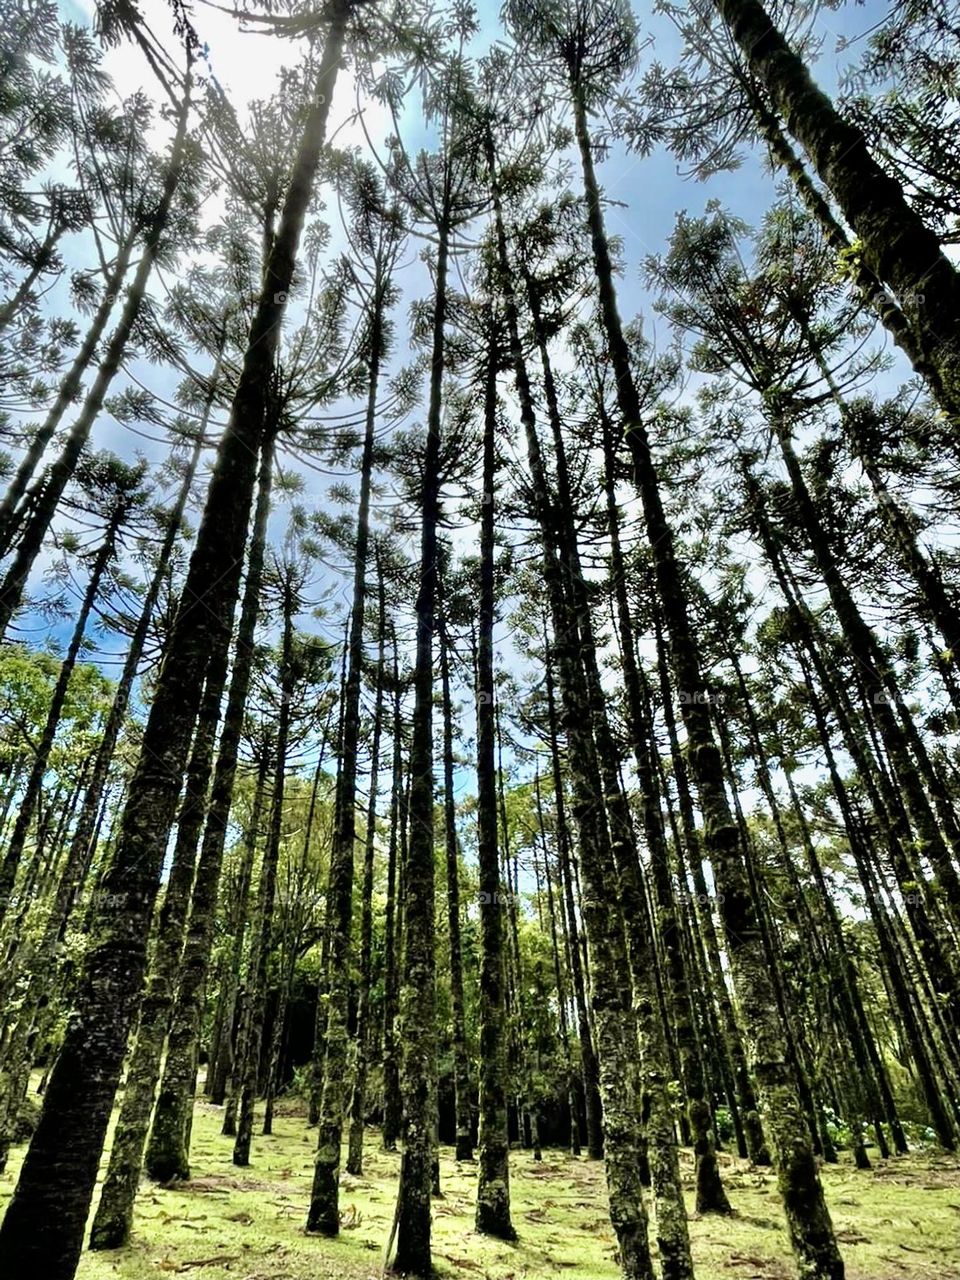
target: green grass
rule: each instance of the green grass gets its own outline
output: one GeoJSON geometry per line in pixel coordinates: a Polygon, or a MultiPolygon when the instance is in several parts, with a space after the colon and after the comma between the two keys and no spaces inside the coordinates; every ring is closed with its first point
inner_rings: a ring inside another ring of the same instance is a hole
{"type": "MultiPolygon", "coordinates": [[[[281,1107],[272,1137],[255,1136],[251,1166],[243,1171],[230,1164],[232,1140],[219,1136],[221,1111],[199,1102],[194,1129],[194,1179],[167,1189],[144,1182],[138,1202],[132,1244],[112,1254],[83,1254],[78,1280],[162,1280],[169,1275],[194,1276],[201,1280],[374,1280],[382,1274],[383,1250],[393,1216],[399,1156],[380,1151],[376,1132],[368,1132],[364,1178],[343,1177],[341,1191],[342,1232],[337,1241],[306,1236],[303,1227],[311,1179],[314,1135],[301,1116],[281,1107]]],[[[520,1242],[508,1245],[480,1237],[473,1230],[475,1166],[455,1164],[450,1147],[441,1152],[442,1199],[434,1204],[434,1250],[438,1276],[472,1276],[479,1280],[536,1280],[554,1276],[578,1280],[617,1280],[614,1239],[607,1219],[602,1167],[549,1150],[539,1165],[526,1150],[511,1154],[512,1207],[520,1242]]],[[[876,1164],[872,1172],[858,1172],[849,1161],[823,1170],[828,1198],[846,1261],[848,1280],[960,1280],[960,1161],[921,1153],[876,1164]]],[[[690,1218],[698,1280],[787,1280],[794,1275],[773,1176],[723,1155],[723,1173],[737,1215],[733,1219],[690,1218]]],[[[17,1148],[0,1183],[0,1206],[9,1195],[23,1151],[17,1148]]],[[[684,1151],[684,1171],[692,1204],[692,1157],[684,1151]]]]}

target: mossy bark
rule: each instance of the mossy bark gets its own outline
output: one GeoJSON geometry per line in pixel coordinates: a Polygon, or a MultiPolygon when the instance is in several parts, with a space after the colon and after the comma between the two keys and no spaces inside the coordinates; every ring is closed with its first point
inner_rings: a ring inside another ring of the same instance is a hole
{"type": "Polygon", "coordinates": [[[574,878],[571,864],[570,837],[566,816],[566,804],[558,740],[559,724],[557,712],[554,667],[549,645],[545,640],[545,679],[551,751],[551,765],[557,826],[557,846],[561,884],[569,941],[570,967],[577,1014],[583,1087],[587,1151],[591,1159],[601,1159],[603,1155],[602,1107],[598,1087],[599,1073],[590,1018],[576,906],[574,898],[574,878]]]}
{"type": "Polygon", "coordinates": [[[201,831],[227,665],[227,652],[216,655],[210,665],[190,761],[171,870],[157,924],[157,942],[140,1013],[139,1027],[129,1062],[121,1107],[114,1132],[109,1163],[91,1233],[90,1248],[97,1251],[118,1248],[127,1243],[132,1225],[134,1206],[173,1002],[196,864],[197,845],[201,831]]]}
{"type": "Polygon", "coordinates": [[[364,438],[354,554],[353,585],[342,700],[341,733],[335,803],[335,827],[330,859],[325,926],[325,963],[326,999],[324,1007],[322,1088],[319,1101],[317,1148],[306,1230],[333,1236],[339,1233],[339,1173],[342,1132],[347,1110],[348,1033],[347,1029],[352,938],[354,865],[356,838],[356,800],[364,630],[364,610],[369,539],[369,516],[378,387],[383,343],[384,297],[378,293],[370,316],[371,336],[364,438]]]}
{"type": "Polygon", "coordinates": [[[598,405],[602,431],[607,522],[611,545],[611,572],[620,638],[620,650],[643,817],[643,824],[652,876],[652,891],[658,940],[664,960],[667,989],[667,1015],[675,1033],[680,1061],[681,1084],[694,1148],[697,1212],[730,1214],[731,1208],[722,1184],[715,1148],[712,1114],[707,1101],[703,1064],[693,1023],[686,964],[677,917],[677,906],[669,862],[658,775],[653,763],[651,713],[633,649],[633,626],[627,590],[625,566],[620,543],[620,521],[615,489],[613,431],[601,393],[598,405]]]}
{"type": "Polygon", "coordinates": [[[481,950],[479,989],[480,1054],[478,1159],[479,1167],[475,1224],[479,1232],[509,1241],[516,1237],[510,1214],[506,1003],[504,985],[504,909],[500,870],[496,784],[493,639],[495,604],[496,433],[498,345],[494,317],[491,313],[484,383],[483,496],[480,515],[480,564],[476,688],[477,757],[477,807],[481,950]]]}
{"type": "Polygon", "coordinates": [[[427,433],[421,472],[421,529],[414,685],[415,698],[409,759],[410,789],[408,808],[409,836],[404,867],[404,942],[400,1005],[402,1036],[401,1091],[403,1099],[402,1154],[396,1218],[395,1270],[425,1277],[431,1273],[431,1190],[434,1158],[433,1129],[436,1122],[436,967],[434,949],[434,877],[433,638],[436,620],[443,375],[452,200],[448,169],[436,227],[437,241],[427,433]]]}
{"type": "Polygon", "coordinates": [[[725,977],[711,903],[715,896],[709,893],[703,870],[701,839],[697,829],[686,758],[681,750],[673,704],[673,693],[670,681],[666,643],[658,615],[655,619],[658,670],[663,716],[667,729],[678,799],[686,857],[695,890],[694,914],[705,950],[706,969],[712,994],[716,999],[738,1100],[748,1157],[754,1164],[763,1167],[771,1163],[764,1137],[755,1088],[748,1067],[742,1032],[735,1013],[725,977]]]}
{"type": "Polygon", "coordinates": [[[555,646],[574,795],[574,815],[579,829],[583,895],[582,908],[591,956],[590,979],[599,1066],[599,1084],[604,1113],[606,1171],[611,1220],[617,1237],[625,1280],[651,1280],[654,1272],[648,1242],[648,1221],[639,1174],[642,1144],[636,1088],[636,1031],[621,914],[609,909],[617,889],[604,816],[605,804],[595,746],[590,732],[591,705],[579,659],[581,638],[564,592],[562,570],[554,547],[559,538],[540,450],[531,387],[522,349],[492,140],[488,137],[487,154],[495,216],[499,269],[517,389],[543,549],[543,572],[553,618],[555,646]]]}
{"type": "Polygon", "coordinates": [[[672,531],[664,513],[658,478],[640,408],[629,350],[622,330],[583,96],[574,82],[572,89],[576,134],[581,161],[601,313],[611,359],[617,394],[652,552],[657,590],[670,642],[670,657],[679,690],[687,695],[681,704],[692,771],[697,783],[704,824],[705,843],[723,901],[719,904],[731,963],[749,1037],[753,1069],[763,1101],[765,1129],[770,1140],[794,1252],[802,1272],[813,1280],[842,1280],[844,1271],[789,1063],[788,1049],[776,1010],[775,993],[764,950],[754,902],[740,856],[738,830],[728,807],[723,764],[712,732],[710,707],[699,698],[704,688],[696,642],[689,619],[682,568],[677,560],[672,531]]]}
{"type": "Polygon", "coordinates": [[[447,918],[450,958],[451,1027],[454,1065],[455,1153],[457,1161],[473,1160],[469,1062],[467,1050],[460,913],[459,870],[459,845],[456,826],[456,806],[454,790],[454,755],[449,653],[449,643],[440,594],[441,616],[439,624],[441,690],[443,732],[444,827],[447,891],[447,918]]]}
{"type": "Polygon", "coordinates": [[[386,614],[385,586],[378,552],[375,552],[378,588],[378,656],[374,706],[373,730],[361,900],[360,956],[360,987],[355,1036],[355,1050],[352,1089],[349,1108],[350,1122],[346,1171],[355,1176],[362,1175],[366,1091],[371,1024],[370,1013],[372,979],[372,906],[380,749],[383,715],[385,666],[386,614]]]}
{"type": "MultiPolygon", "coordinates": [[[[590,601],[582,570],[559,406],[535,283],[524,273],[540,358],[544,395],[553,438],[556,484],[553,510],[564,593],[574,615],[573,623],[580,640],[580,658],[607,817],[610,851],[619,898],[640,1048],[641,1103],[656,1213],[656,1232],[663,1280],[686,1280],[694,1274],[680,1172],[671,1086],[673,1078],[661,992],[659,962],[654,942],[647,890],[639,862],[627,800],[620,781],[618,751],[609,726],[605,693],[600,675],[590,601]]],[[[664,845],[658,795],[650,789],[649,769],[643,777],[644,823],[652,860],[660,856],[655,845],[664,845]]]]}
{"type": "Polygon", "coordinates": [[[901,187],[871,156],[862,133],[842,117],[828,97],[817,87],[800,57],[791,49],[759,0],[715,0],[716,6],[778,115],[807,153],[814,168],[858,238],[857,249],[874,275],[892,288],[913,331],[916,351],[937,371],[944,406],[953,417],[960,413],[960,277],[941,249],[937,238],[910,207],[901,187]]]}
{"type": "Polygon", "coordinates": [[[392,731],[393,743],[390,829],[388,849],[387,884],[384,929],[384,978],[382,1060],[383,1082],[383,1116],[382,1145],[385,1150],[394,1151],[399,1138],[402,1118],[396,1021],[398,1001],[399,921],[398,894],[401,813],[404,801],[402,696],[396,635],[391,625],[393,706],[392,731]]]}
{"type": "Polygon", "coordinates": [[[127,652],[121,674],[101,736],[71,839],[70,859],[86,866],[93,853],[93,835],[117,741],[126,717],[130,696],[139,667],[155,608],[168,573],[171,559],[177,540],[181,535],[183,517],[203,448],[203,439],[208,423],[220,367],[219,358],[211,375],[211,390],[197,429],[197,437],[174,504],[165,517],[166,526],[155,566],[127,652]]]}
{"type": "Polygon", "coordinates": [[[42,1113],[0,1230],[0,1250],[10,1280],[72,1280],[82,1245],[83,1233],[128,1037],[142,991],[148,931],[162,863],[201,698],[204,676],[213,650],[229,643],[275,352],[302,229],[325,136],[327,115],[340,58],[346,13],[338,7],[319,72],[318,89],[307,115],[301,145],[288,188],[280,228],[268,263],[264,290],[256,308],[228,426],[221,443],[176,619],[169,638],[112,857],[100,886],[91,947],[86,958],[75,1007],[47,1087],[42,1113]]]}
{"type": "Polygon", "coordinates": [[[247,1020],[245,1054],[240,1068],[237,1107],[237,1129],[232,1158],[234,1164],[242,1167],[249,1164],[253,1131],[255,1104],[260,1076],[261,1051],[266,1019],[270,958],[274,937],[274,919],[279,861],[283,834],[283,814],[294,681],[294,618],[302,605],[290,575],[281,580],[282,632],[278,678],[279,702],[269,828],[261,863],[257,922],[252,941],[248,972],[249,993],[245,1012],[247,1020]]]}

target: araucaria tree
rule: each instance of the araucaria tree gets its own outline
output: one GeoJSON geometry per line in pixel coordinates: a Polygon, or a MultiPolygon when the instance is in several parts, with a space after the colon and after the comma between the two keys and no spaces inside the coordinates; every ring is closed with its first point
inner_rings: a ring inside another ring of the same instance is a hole
{"type": "Polygon", "coordinates": [[[720,1270],[834,1280],[949,1274],[960,1133],[960,562],[956,544],[960,347],[957,16],[944,0],[834,10],[837,48],[809,5],[766,8],[760,0],[633,6],[626,0],[507,0],[498,14],[464,0],[300,0],[240,7],[98,0],[93,21],[64,20],[50,0],[8,0],[0,43],[0,1276],[28,1280],[156,1271],[368,1277],[374,1249],[390,1273],[430,1280],[444,1268],[542,1280],[703,1280],[720,1270]]]}

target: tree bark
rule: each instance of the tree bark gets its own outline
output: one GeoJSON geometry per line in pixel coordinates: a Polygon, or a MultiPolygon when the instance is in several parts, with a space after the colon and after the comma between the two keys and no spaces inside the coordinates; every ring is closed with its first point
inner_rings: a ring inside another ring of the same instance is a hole
{"type": "Polygon", "coordinates": [[[900,184],[882,169],[870,155],[861,131],[843,119],[827,96],[817,87],[799,56],[791,49],[758,0],[715,0],[716,6],[778,115],[807,153],[815,169],[858,238],[858,249],[871,272],[891,286],[913,330],[917,350],[937,371],[944,407],[954,419],[960,414],[960,281],[933,234],[909,206],[900,184]]]}
{"type": "Polygon", "coordinates": [[[477,758],[477,807],[481,956],[479,982],[480,1077],[479,1082],[478,1179],[475,1225],[480,1233],[509,1241],[517,1238],[510,1215],[506,1001],[505,993],[504,910],[499,851],[496,782],[493,634],[495,618],[495,532],[497,471],[496,434],[498,344],[491,312],[484,381],[484,421],[476,691],[477,758]]]}

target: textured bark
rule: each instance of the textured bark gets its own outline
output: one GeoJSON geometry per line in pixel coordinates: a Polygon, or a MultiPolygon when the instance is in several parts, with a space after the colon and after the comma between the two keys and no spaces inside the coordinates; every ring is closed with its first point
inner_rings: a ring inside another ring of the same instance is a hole
{"type": "MultiPolygon", "coordinates": [[[[738,684],[748,736],[748,750],[753,756],[760,788],[772,818],[777,838],[774,855],[785,880],[781,898],[784,919],[796,936],[799,961],[789,966],[783,962],[781,946],[780,960],[791,1007],[800,1008],[804,990],[820,1005],[829,1009],[835,1041],[831,1055],[842,1059],[841,1079],[845,1082],[843,1091],[846,1099],[839,1111],[850,1118],[854,1133],[854,1152],[858,1167],[869,1167],[859,1136],[861,1119],[867,1112],[867,1098],[872,1082],[855,1019],[847,1016],[851,1011],[844,987],[833,980],[834,956],[821,934],[818,922],[799,878],[785,830],[780,806],[766,761],[766,755],[752,698],[736,653],[732,651],[728,655],[738,684]],[[794,968],[799,971],[790,985],[791,972],[794,968]]],[[[823,1107],[825,1082],[819,1090],[814,1080],[814,1089],[818,1096],[817,1116],[824,1153],[832,1146],[824,1117],[823,1107]]],[[[805,1059],[808,1064],[814,1059],[806,1042],[805,1059]]],[[[886,1140],[878,1123],[881,1149],[886,1147],[886,1140]]],[[[837,958],[845,955],[841,937],[837,958]]],[[[792,1024],[802,1033],[798,1019],[792,1024]]]]}
{"type": "Polygon", "coordinates": [[[393,660],[392,674],[393,696],[393,745],[391,805],[384,932],[384,993],[383,1016],[383,1129],[382,1142],[384,1150],[394,1151],[400,1134],[402,1116],[396,1022],[398,1001],[399,942],[400,938],[398,903],[399,859],[401,813],[404,798],[402,724],[402,687],[400,683],[398,649],[395,631],[391,625],[393,660]]]}
{"type": "Polygon", "coordinates": [[[775,115],[766,107],[754,81],[744,76],[742,86],[754,113],[759,131],[769,147],[773,160],[783,168],[793,182],[807,211],[819,225],[828,244],[841,256],[859,293],[907,357],[915,371],[926,380],[933,396],[944,410],[951,412],[951,399],[945,391],[938,368],[926,358],[903,311],[875,273],[859,254],[850,254],[851,240],[788,141],[775,115]]]}
{"type": "MultiPolygon", "coordinates": [[[[253,667],[271,497],[276,436],[271,424],[264,438],[259,465],[257,495],[233,668],[201,853],[201,866],[209,866],[213,900],[192,908],[187,951],[195,944],[200,949],[189,965],[186,955],[171,1040],[177,1035],[178,1016],[186,1050],[176,1062],[177,1084],[161,1085],[146,1166],[153,1168],[151,1153],[155,1146],[159,1170],[186,1167],[187,1155],[183,1148],[184,1115],[185,1081],[199,1046],[199,1022],[206,980],[207,957],[213,940],[215,906],[227,826],[232,802],[245,711],[253,667]],[[190,1049],[190,1027],[195,1021],[197,1043],[190,1049]],[[168,1119],[163,1116],[167,1105],[172,1110],[168,1119]],[[159,1134],[164,1133],[161,1155],[159,1134]]],[[[217,1052],[210,1061],[211,1100],[222,1106],[234,1071],[233,1032],[248,913],[248,903],[270,753],[264,746],[258,770],[252,816],[247,831],[234,914],[230,956],[219,995],[217,1052]]],[[[231,1094],[231,1123],[222,1132],[235,1135],[235,1096],[231,1094]]],[[[150,1174],[165,1181],[161,1174],[150,1174]]]]}
{"type": "Polygon", "coordinates": [[[590,981],[598,1051],[600,1092],[604,1110],[606,1171],[611,1220],[618,1240],[621,1267],[626,1280],[650,1280],[654,1272],[648,1244],[647,1216],[639,1177],[641,1140],[635,1082],[636,1030],[627,975],[627,956],[620,914],[608,909],[616,891],[604,816],[604,798],[592,735],[590,702],[578,656],[581,638],[564,595],[562,573],[554,548],[557,533],[538,440],[531,388],[520,338],[492,139],[488,138],[487,155],[495,217],[500,272],[514,371],[541,535],[544,545],[543,570],[553,616],[555,645],[574,792],[574,812],[579,831],[583,889],[583,914],[591,954],[590,981]]]}
{"type": "Polygon", "coordinates": [[[142,989],[149,923],[209,658],[218,646],[227,644],[233,619],[275,348],[302,228],[325,135],[326,120],[340,58],[346,13],[336,8],[319,72],[318,93],[310,110],[257,309],[227,429],[221,444],[181,601],[158,680],[110,866],[103,877],[94,924],[95,934],[79,986],[76,1008],[46,1090],[43,1110],[0,1230],[0,1248],[10,1280],[72,1280],[127,1041],[142,989]]]}
{"type": "MultiPolygon", "coordinates": [[[[816,884],[833,943],[845,995],[853,1014],[852,1020],[857,1030],[853,1038],[855,1052],[863,1051],[870,1066],[886,1119],[893,1137],[897,1154],[906,1154],[908,1146],[893,1094],[886,1065],[881,1055],[864,1007],[854,964],[844,945],[840,915],[830,893],[790,771],[782,764],[795,815],[800,832],[807,864],[816,884]]],[[[882,1148],[882,1134],[878,1133],[878,1142],[882,1148]]]]}
{"type": "Polygon", "coordinates": [[[372,1032],[370,1013],[372,979],[372,904],[381,734],[382,730],[385,663],[386,606],[384,582],[378,554],[375,550],[378,586],[378,656],[366,832],[364,846],[364,868],[361,897],[360,986],[355,1037],[354,1071],[349,1111],[350,1121],[346,1170],[354,1176],[362,1175],[364,1130],[369,1042],[372,1032]]]}
{"type": "Polygon", "coordinates": [[[441,615],[439,626],[441,690],[443,730],[444,822],[447,890],[447,920],[450,955],[450,978],[455,1116],[455,1158],[460,1161],[473,1160],[471,1126],[469,1059],[467,1054],[460,914],[459,872],[459,846],[456,827],[456,806],[454,790],[454,774],[453,733],[449,660],[449,642],[446,630],[446,619],[441,615]]]}
{"type": "Polygon", "coordinates": [[[283,835],[283,811],[294,686],[294,618],[302,606],[289,569],[281,587],[282,637],[278,677],[279,701],[269,828],[260,867],[258,914],[249,957],[247,1002],[244,1010],[246,1022],[245,1051],[239,1072],[237,1102],[237,1129],[232,1158],[234,1164],[243,1168],[249,1164],[253,1130],[255,1105],[260,1075],[261,1051],[266,1020],[270,955],[272,950],[278,869],[283,835]]]}
{"type": "Polygon", "coordinates": [[[434,950],[434,880],[433,639],[436,616],[442,394],[452,198],[448,173],[436,228],[437,241],[427,433],[421,472],[421,528],[413,718],[409,759],[410,793],[408,808],[409,835],[404,870],[404,943],[400,1005],[403,1034],[401,1089],[403,1099],[402,1154],[396,1221],[396,1270],[426,1277],[431,1272],[431,1226],[430,1203],[434,1156],[433,1129],[436,1122],[436,968],[434,950]]]}
{"type": "Polygon", "coordinates": [[[495,572],[497,343],[492,315],[484,382],[483,496],[480,515],[480,547],[476,698],[477,749],[477,806],[481,952],[479,991],[480,1074],[479,1085],[478,1180],[475,1225],[479,1232],[509,1241],[517,1237],[510,1216],[507,1051],[503,897],[500,873],[496,784],[493,632],[495,616],[495,572]]]}
{"type": "MultiPolygon", "coordinates": [[[[330,905],[330,888],[328,875],[327,903],[325,908],[320,967],[318,978],[314,1025],[314,1042],[311,1063],[308,1108],[308,1122],[311,1127],[319,1123],[323,1089],[329,1001],[329,961],[332,938],[333,916],[330,905]]],[[[346,705],[346,685],[349,667],[349,646],[353,614],[351,609],[345,620],[342,654],[336,751],[337,761],[342,760],[346,705]]],[[[334,831],[339,828],[339,804],[335,803],[334,831]]],[[[341,772],[338,767],[338,786],[341,772]]]]}
{"type": "MultiPolygon", "coordinates": [[[[872,874],[856,820],[834,759],[829,731],[809,669],[812,662],[819,682],[833,709],[846,747],[856,765],[901,879],[912,874],[902,863],[904,856],[900,846],[895,817],[891,817],[875,784],[874,770],[861,736],[852,719],[847,698],[824,661],[809,614],[795,594],[756,488],[751,488],[753,509],[761,541],[784,596],[792,610],[795,629],[792,642],[805,679],[830,771],[831,782],[847,828],[850,843],[885,958],[885,967],[897,993],[896,1003],[900,1009],[931,1116],[941,1142],[953,1149],[953,1129],[929,1064],[922,1031],[915,1016],[912,995],[902,979],[884,909],[871,892],[872,874]]],[[[930,959],[937,960],[936,940],[922,932],[921,945],[930,959]]],[[[920,917],[917,928],[926,923],[920,917]]]]}
{"type": "MultiPolygon", "coordinates": [[[[640,1043],[641,1104],[656,1213],[656,1232],[663,1280],[686,1280],[694,1274],[679,1165],[671,1088],[672,1077],[652,923],[626,796],[620,780],[618,750],[610,730],[596,649],[591,606],[581,566],[572,495],[558,401],[535,287],[528,277],[528,297],[540,356],[544,393],[553,439],[556,481],[554,512],[560,567],[580,644],[580,656],[607,817],[610,847],[623,924],[632,995],[640,1043]]],[[[659,802],[647,769],[643,794],[644,822],[653,860],[664,855],[659,802]]]]}
{"type": "Polygon", "coordinates": [[[212,404],[212,392],[219,370],[219,362],[212,375],[211,395],[198,428],[197,438],[174,504],[167,517],[165,530],[153,575],[144,598],[140,614],[128,648],[119,682],[98,744],[96,756],[72,837],[70,857],[86,867],[93,853],[93,835],[117,741],[126,717],[130,697],[159,595],[167,575],[174,548],[181,533],[181,527],[192,484],[203,448],[203,438],[212,404]]]}
{"type": "Polygon", "coordinates": [[[569,1031],[568,1012],[568,989],[559,946],[557,913],[558,907],[554,889],[543,819],[539,772],[535,777],[538,815],[544,859],[544,877],[547,893],[547,904],[559,1016],[559,1034],[565,1059],[568,1089],[568,1103],[570,1130],[570,1154],[578,1158],[581,1153],[578,1120],[578,1108],[576,1084],[577,1073],[575,1068],[569,1031]]]}
{"type": "MultiPolygon", "coordinates": [[[[181,965],[180,978],[170,1022],[167,1052],[145,1156],[145,1169],[150,1178],[159,1182],[190,1178],[189,1149],[205,985],[215,923],[215,913],[223,850],[223,831],[216,813],[218,776],[222,783],[221,763],[227,739],[227,722],[238,672],[235,664],[217,767],[211,793],[212,798],[199,859],[181,965]]],[[[245,921],[270,754],[264,750],[258,771],[249,828],[246,834],[238,899],[238,919],[245,921]]],[[[224,1038],[230,1046],[235,1012],[236,986],[230,987],[234,998],[229,1003],[224,1038]]],[[[234,971],[239,970],[244,932],[237,928],[234,971]]]]}
{"type": "Polygon", "coordinates": [[[788,45],[758,0],[715,0],[717,8],[778,115],[803,148],[858,239],[858,249],[869,269],[892,288],[914,333],[915,346],[922,359],[936,369],[944,406],[954,418],[960,411],[960,278],[941,250],[937,239],[910,207],[899,183],[885,172],[870,155],[862,133],[839,114],[830,99],[814,83],[800,57],[788,45]]]}
{"type": "Polygon", "coordinates": [[[570,946],[570,965],[577,1016],[584,1095],[587,1152],[591,1159],[601,1159],[603,1155],[602,1109],[598,1087],[599,1071],[593,1040],[577,916],[563,780],[558,742],[559,724],[557,716],[554,665],[550,649],[546,644],[546,663],[545,678],[551,749],[551,763],[557,826],[557,850],[570,946]]]}
{"type": "Polygon", "coordinates": [[[364,628],[364,611],[369,539],[369,515],[378,390],[383,340],[384,298],[378,291],[372,306],[367,398],[354,555],[353,582],[342,705],[341,734],[335,801],[335,828],[331,852],[326,911],[324,968],[327,984],[323,1046],[323,1083],[319,1107],[317,1148],[307,1230],[334,1237],[339,1231],[339,1172],[342,1132],[347,1108],[348,1028],[349,985],[352,945],[353,888],[356,845],[356,802],[364,628]]]}
{"type": "Polygon", "coordinates": [[[620,523],[615,491],[612,427],[601,398],[598,406],[603,434],[608,531],[611,543],[610,569],[616,604],[621,656],[643,817],[644,831],[650,861],[657,936],[665,963],[667,986],[667,1016],[675,1032],[680,1060],[681,1085],[694,1147],[697,1213],[731,1213],[731,1208],[722,1184],[716,1156],[711,1111],[707,1101],[704,1071],[692,1017],[687,973],[677,916],[677,907],[669,863],[658,776],[653,761],[651,712],[634,653],[632,620],[626,584],[626,573],[620,543],[620,523]]]}
{"type": "MultiPolygon", "coordinates": [[[[858,768],[871,805],[882,826],[891,864],[907,905],[908,916],[926,966],[951,1029],[951,1039],[955,1045],[958,1022],[958,978],[951,956],[952,947],[942,926],[940,904],[916,856],[914,836],[901,795],[877,762],[877,757],[863,733],[845,687],[829,673],[817,624],[795,591],[765,508],[757,480],[747,471],[746,480],[751,509],[765,553],[786,599],[794,606],[796,622],[822,687],[832,689],[846,746],[858,768]]],[[[887,704],[889,673],[885,665],[877,670],[875,643],[835,570],[828,574],[822,569],[836,611],[842,622],[853,657],[866,663],[864,678],[869,682],[884,713],[884,723],[897,741],[901,734],[894,714],[887,704]]],[[[926,799],[901,740],[898,744],[898,778],[906,779],[911,791],[911,811],[925,818],[926,799]]],[[[815,519],[807,524],[807,535],[817,538],[824,566],[833,562],[815,519]]],[[[793,481],[799,495],[805,492],[798,464],[793,456],[793,481]]],[[[938,833],[933,832],[931,856],[942,857],[938,833]]],[[[924,830],[931,835],[928,820],[924,821],[924,830]]]]}
{"type": "Polygon", "coordinates": [[[819,571],[827,588],[849,652],[870,702],[886,751],[904,797],[911,820],[921,844],[920,853],[936,870],[938,890],[950,912],[955,927],[960,927],[960,880],[924,789],[916,749],[911,753],[909,736],[893,703],[901,701],[897,692],[894,671],[884,657],[877,639],[862,617],[837,563],[809,492],[798,457],[794,451],[789,424],[781,414],[774,412],[773,423],[802,522],[819,571]]]}
{"type": "Polygon", "coordinates": [[[670,641],[670,655],[678,688],[687,695],[681,707],[704,820],[705,842],[722,900],[720,904],[730,960],[749,1036],[753,1070],[765,1105],[765,1127],[771,1144],[793,1249],[801,1270],[818,1280],[843,1280],[843,1267],[788,1060],[787,1046],[776,1012],[775,994],[760,935],[757,912],[738,849],[738,831],[729,809],[722,762],[713,736],[709,706],[698,698],[704,688],[695,638],[689,621],[682,569],[677,560],[672,531],[664,513],[657,474],[640,411],[640,403],[618,309],[610,252],[594,165],[584,100],[575,82],[571,87],[601,312],[617,390],[617,397],[643,508],[658,593],[670,641]]]}
{"type": "Polygon", "coordinates": [[[139,1027],[128,1067],[123,1099],[114,1133],[109,1163],[91,1233],[90,1247],[95,1250],[114,1249],[126,1244],[132,1227],[133,1209],[143,1163],[143,1156],[172,1007],[196,865],[198,843],[203,820],[228,658],[225,651],[210,663],[189,766],[170,875],[158,920],[156,947],[141,1008],[139,1027]]]}
{"type": "MultiPolygon", "coordinates": [[[[913,989],[907,978],[901,958],[896,932],[878,895],[868,850],[833,753],[825,715],[807,668],[804,673],[809,695],[823,743],[832,785],[847,831],[850,849],[854,857],[878,939],[886,977],[893,994],[892,1003],[899,1013],[931,1122],[944,1149],[954,1151],[957,1145],[956,1131],[946,1104],[947,1091],[943,1089],[929,1051],[926,1038],[915,1008],[913,989]]],[[[797,654],[804,666],[802,652],[797,654]]]]}

